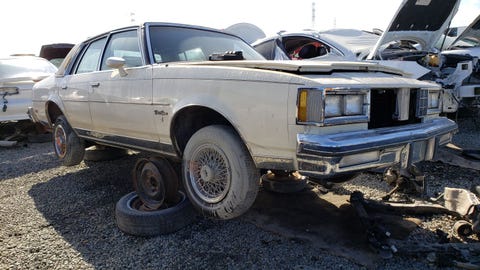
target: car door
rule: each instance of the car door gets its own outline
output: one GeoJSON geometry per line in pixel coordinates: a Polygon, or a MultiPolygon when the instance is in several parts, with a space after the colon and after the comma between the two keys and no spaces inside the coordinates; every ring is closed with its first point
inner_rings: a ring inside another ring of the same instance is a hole
{"type": "Polygon", "coordinates": [[[70,124],[81,133],[88,131],[92,128],[92,122],[88,100],[89,100],[89,95],[92,90],[92,86],[91,82],[94,81],[95,73],[98,69],[103,49],[106,42],[106,37],[102,37],[88,43],[80,54],[80,59],[76,61],[75,65],[71,74],[63,77],[59,84],[59,94],[61,97],[64,104],[65,113],[70,124]]]}
{"type": "Polygon", "coordinates": [[[114,140],[119,143],[138,145],[147,141],[158,142],[158,138],[153,120],[152,101],[152,70],[150,65],[146,66],[141,48],[136,28],[124,31],[112,33],[106,45],[100,68],[96,81],[92,81],[93,88],[89,96],[89,101],[94,129],[103,138],[114,140]],[[106,64],[109,57],[116,57],[125,60],[125,74],[118,69],[113,69],[106,64]]]}

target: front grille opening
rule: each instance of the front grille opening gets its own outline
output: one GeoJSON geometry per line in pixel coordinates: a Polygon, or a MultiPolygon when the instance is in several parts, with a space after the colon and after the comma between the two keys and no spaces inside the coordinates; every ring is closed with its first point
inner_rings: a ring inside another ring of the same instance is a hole
{"type": "Polygon", "coordinates": [[[394,89],[372,89],[371,92],[370,121],[368,127],[370,129],[389,127],[411,124],[421,122],[421,118],[416,116],[417,101],[418,89],[412,89],[410,94],[408,118],[407,120],[397,120],[396,112],[398,112],[397,107],[397,91],[394,89]]]}

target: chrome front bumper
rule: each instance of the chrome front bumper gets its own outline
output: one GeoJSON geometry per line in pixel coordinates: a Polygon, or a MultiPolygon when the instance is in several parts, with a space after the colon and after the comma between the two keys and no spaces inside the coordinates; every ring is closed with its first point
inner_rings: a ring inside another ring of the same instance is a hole
{"type": "Polygon", "coordinates": [[[457,130],[457,123],[443,117],[427,121],[423,123],[401,126],[335,134],[327,135],[297,134],[297,164],[299,172],[303,175],[319,178],[327,178],[344,174],[350,174],[376,168],[387,167],[398,164],[404,169],[410,164],[425,160],[431,160],[435,153],[436,148],[451,141],[453,135],[457,130]]]}

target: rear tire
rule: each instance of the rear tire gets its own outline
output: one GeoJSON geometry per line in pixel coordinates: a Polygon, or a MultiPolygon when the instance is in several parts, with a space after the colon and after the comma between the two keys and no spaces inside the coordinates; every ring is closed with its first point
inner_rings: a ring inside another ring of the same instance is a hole
{"type": "Polygon", "coordinates": [[[203,215],[220,219],[229,219],[237,217],[246,212],[253,203],[257,195],[260,177],[259,173],[246,147],[231,127],[217,125],[204,127],[195,133],[188,142],[184,151],[182,167],[183,171],[183,181],[186,193],[196,209],[200,211],[203,215]]]}
{"type": "Polygon", "coordinates": [[[65,117],[62,115],[57,118],[55,122],[53,133],[53,142],[55,153],[60,160],[63,166],[71,166],[79,164],[83,159],[85,151],[85,144],[84,140],[77,136],[77,135],[68,123],[65,117]]]}

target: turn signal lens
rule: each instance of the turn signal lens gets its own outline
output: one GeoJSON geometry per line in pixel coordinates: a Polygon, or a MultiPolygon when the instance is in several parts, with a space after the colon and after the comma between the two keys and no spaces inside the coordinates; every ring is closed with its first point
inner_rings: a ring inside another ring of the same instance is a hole
{"type": "Polygon", "coordinates": [[[304,89],[302,90],[300,90],[298,100],[298,107],[297,118],[299,122],[307,122],[307,106],[308,90],[304,89]]]}

